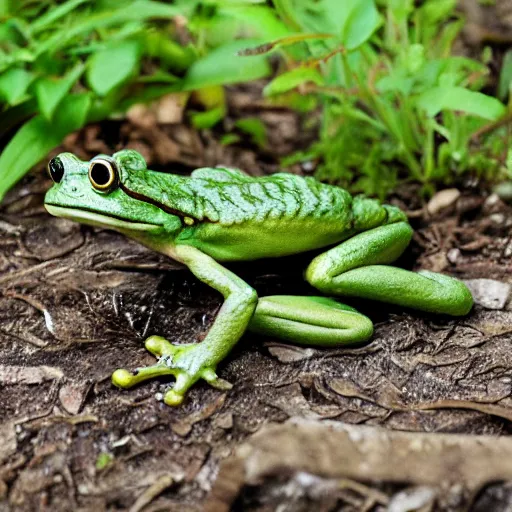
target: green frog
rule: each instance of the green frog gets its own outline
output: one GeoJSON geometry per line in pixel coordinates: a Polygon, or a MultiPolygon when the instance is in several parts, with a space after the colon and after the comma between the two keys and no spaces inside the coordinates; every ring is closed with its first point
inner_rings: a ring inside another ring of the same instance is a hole
{"type": "Polygon", "coordinates": [[[145,380],[164,375],[173,375],[176,381],[163,397],[166,404],[173,406],[181,404],[189,388],[200,379],[221,390],[232,386],[216,374],[217,365],[224,359],[246,330],[300,344],[328,347],[359,343],[369,339],[374,331],[371,320],[351,307],[334,300],[332,296],[354,297],[384,302],[428,312],[457,316],[466,315],[472,307],[472,295],[463,283],[451,277],[430,271],[412,272],[391,265],[409,244],[413,233],[406,216],[399,208],[360,196],[351,196],[345,189],[321,183],[313,178],[281,173],[263,177],[251,177],[236,169],[222,167],[197,169],[188,177],[149,170],[143,157],[137,151],[126,149],[109,156],[101,154],[86,162],[69,153],[62,153],[49,161],[48,170],[54,183],[45,196],[45,206],[50,214],[87,224],[115,230],[185,265],[200,280],[221,293],[225,299],[204,341],[196,344],[174,344],[161,336],[152,335],[145,342],[146,348],[158,358],[156,364],[131,371],[119,369],[112,374],[112,383],[121,388],[129,388],[145,380]],[[257,296],[256,291],[222,263],[276,258],[326,248],[312,260],[305,270],[304,279],[326,296],[257,296]]]}

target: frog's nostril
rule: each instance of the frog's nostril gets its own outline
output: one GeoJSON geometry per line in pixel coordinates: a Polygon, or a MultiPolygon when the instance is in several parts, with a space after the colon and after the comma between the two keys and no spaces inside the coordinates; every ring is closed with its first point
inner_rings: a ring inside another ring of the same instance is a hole
{"type": "Polygon", "coordinates": [[[79,190],[78,189],[76,186],[73,186],[71,189],[72,192],[75,193],[79,190]]]}

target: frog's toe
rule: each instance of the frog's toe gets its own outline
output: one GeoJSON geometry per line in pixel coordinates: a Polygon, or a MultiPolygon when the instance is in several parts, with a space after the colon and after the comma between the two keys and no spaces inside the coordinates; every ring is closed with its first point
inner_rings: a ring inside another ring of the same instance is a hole
{"type": "Polygon", "coordinates": [[[147,350],[157,357],[168,356],[176,354],[178,350],[178,346],[175,346],[163,337],[154,335],[149,337],[145,341],[145,346],[147,350]]]}
{"type": "Polygon", "coordinates": [[[184,399],[186,393],[191,386],[192,386],[196,379],[192,378],[190,375],[183,371],[179,371],[176,376],[176,381],[173,387],[166,392],[164,396],[164,403],[170,406],[176,406],[181,405],[184,399]]]}
{"type": "Polygon", "coordinates": [[[133,386],[136,375],[132,372],[125,369],[117,369],[112,375],[112,383],[116,386],[120,388],[125,388],[123,389],[129,388],[133,386]]]}
{"type": "Polygon", "coordinates": [[[144,381],[157,377],[167,375],[175,375],[177,370],[169,367],[165,364],[158,363],[152,366],[142,368],[138,368],[133,371],[129,371],[125,369],[118,369],[113,373],[111,378],[114,385],[124,389],[130,388],[144,381]]]}
{"type": "Polygon", "coordinates": [[[215,371],[211,368],[207,368],[203,370],[201,377],[213,387],[217,389],[226,391],[232,389],[233,385],[227,381],[218,377],[215,371]]]}

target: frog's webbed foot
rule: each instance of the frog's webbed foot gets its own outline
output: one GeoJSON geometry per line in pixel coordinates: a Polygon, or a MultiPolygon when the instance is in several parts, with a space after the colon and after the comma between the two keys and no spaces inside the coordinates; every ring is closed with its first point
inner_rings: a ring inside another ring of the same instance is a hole
{"type": "Polygon", "coordinates": [[[214,366],[207,364],[205,354],[200,344],[174,345],[164,338],[159,336],[151,336],[145,342],[146,349],[160,359],[154,365],[142,368],[138,368],[132,372],[124,369],[116,370],[112,376],[113,384],[121,388],[130,388],[146,380],[167,375],[173,375],[176,379],[175,385],[164,394],[164,401],[167,405],[176,406],[181,404],[188,389],[201,378],[217,389],[226,390],[231,389],[232,385],[228,382],[219,378],[216,374],[214,366]]]}

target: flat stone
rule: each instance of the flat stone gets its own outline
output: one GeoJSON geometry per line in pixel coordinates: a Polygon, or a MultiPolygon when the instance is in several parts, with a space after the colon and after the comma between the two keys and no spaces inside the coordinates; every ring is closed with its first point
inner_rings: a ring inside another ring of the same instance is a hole
{"type": "Polygon", "coordinates": [[[509,297],[512,286],[510,284],[495,280],[481,278],[483,279],[478,279],[466,280],[464,281],[472,293],[475,303],[487,309],[498,310],[504,309],[509,297]]]}

